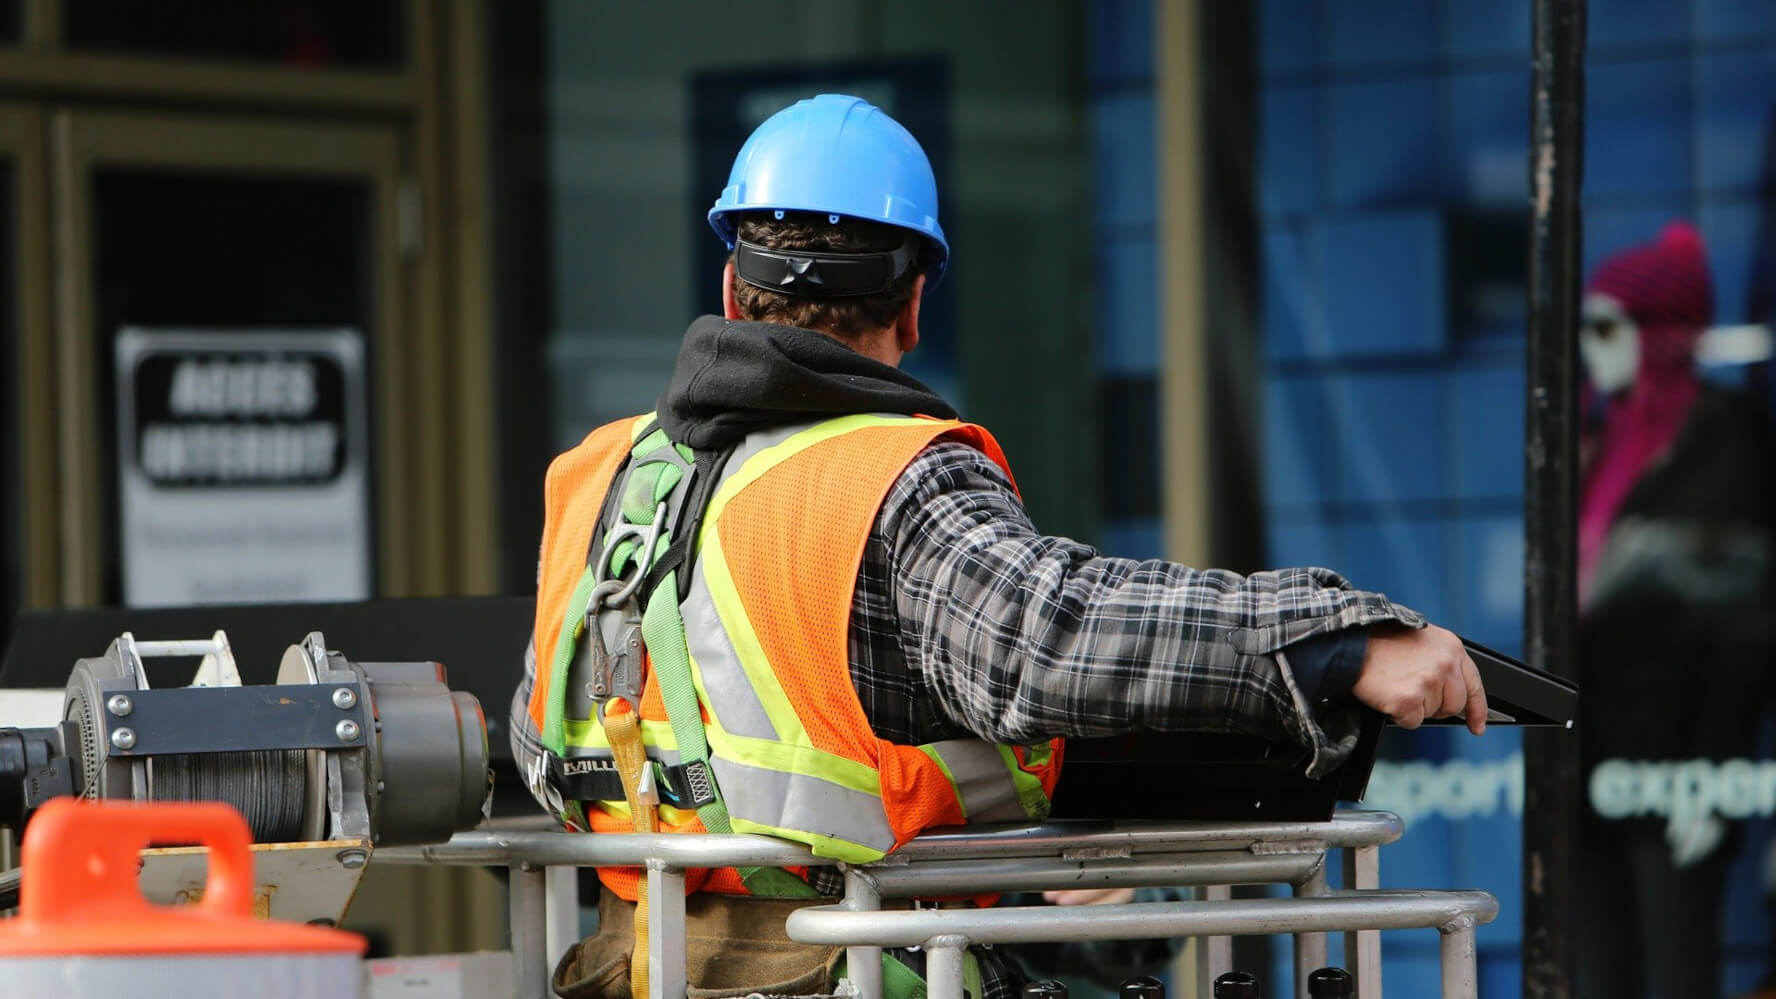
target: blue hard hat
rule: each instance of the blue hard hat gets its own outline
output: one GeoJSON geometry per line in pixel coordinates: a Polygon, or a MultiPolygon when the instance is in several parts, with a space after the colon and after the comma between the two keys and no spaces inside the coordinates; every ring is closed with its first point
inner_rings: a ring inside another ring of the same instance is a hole
{"type": "Polygon", "coordinates": [[[907,229],[926,237],[936,248],[926,274],[933,285],[942,277],[950,250],[937,218],[938,202],[935,177],[925,153],[911,133],[880,109],[858,97],[824,94],[799,102],[772,115],[753,132],[738,153],[726,185],[708,213],[708,222],[732,250],[739,213],[771,210],[812,212],[868,220],[907,229]]]}

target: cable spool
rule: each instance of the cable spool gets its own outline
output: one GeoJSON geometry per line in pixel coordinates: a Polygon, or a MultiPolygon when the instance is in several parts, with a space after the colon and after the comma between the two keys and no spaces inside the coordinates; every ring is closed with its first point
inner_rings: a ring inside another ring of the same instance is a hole
{"type": "Polygon", "coordinates": [[[176,802],[222,801],[236,807],[246,819],[256,843],[293,842],[303,839],[303,824],[308,775],[304,750],[262,750],[162,756],[149,761],[150,798],[157,801],[176,802]]]}
{"type": "Polygon", "coordinates": [[[232,805],[246,817],[255,842],[295,842],[310,838],[304,835],[304,811],[311,779],[304,751],[276,749],[165,755],[135,759],[113,756],[102,742],[103,728],[99,723],[110,689],[147,689],[148,684],[133,639],[116,643],[106,656],[80,660],[72,673],[65,699],[64,716],[81,726],[85,796],[92,799],[129,798],[173,802],[221,801],[232,805]]]}
{"type": "Polygon", "coordinates": [[[254,839],[264,844],[364,838],[380,846],[438,842],[479,822],[491,788],[485,720],[474,696],[450,690],[444,668],[436,662],[355,663],[326,647],[323,635],[313,631],[286,651],[271,689],[244,689],[224,633],[206,639],[138,642],[126,631],[102,655],[77,660],[65,690],[62,723],[43,729],[0,729],[0,820],[18,828],[49,796],[81,794],[90,799],[185,803],[220,800],[244,814],[254,839]],[[150,688],[143,659],[203,657],[191,682],[184,687],[150,688]]]}

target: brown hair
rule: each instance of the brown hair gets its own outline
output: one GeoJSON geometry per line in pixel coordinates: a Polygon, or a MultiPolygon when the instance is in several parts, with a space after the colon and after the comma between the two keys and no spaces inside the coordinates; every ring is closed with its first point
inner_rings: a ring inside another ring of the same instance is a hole
{"type": "MultiPolygon", "coordinates": [[[[922,248],[920,261],[910,268],[887,291],[874,295],[825,299],[783,295],[734,278],[734,295],[741,318],[822,330],[842,337],[863,335],[887,327],[907,305],[916,276],[922,272],[929,247],[922,248]]],[[[768,214],[749,215],[740,221],[736,230],[740,239],[772,249],[804,251],[878,252],[895,250],[907,236],[907,230],[879,223],[848,219],[832,225],[823,215],[787,211],[781,221],[768,214]]]]}

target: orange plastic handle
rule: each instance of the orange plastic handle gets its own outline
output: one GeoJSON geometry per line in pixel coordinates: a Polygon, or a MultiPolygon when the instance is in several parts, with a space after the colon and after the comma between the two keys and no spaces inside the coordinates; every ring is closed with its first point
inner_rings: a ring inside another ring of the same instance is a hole
{"type": "Polygon", "coordinates": [[[21,859],[25,875],[20,886],[20,914],[45,922],[65,919],[148,914],[171,907],[154,906],[141,893],[138,879],[140,850],[156,843],[199,843],[209,848],[207,879],[199,910],[225,916],[251,916],[254,882],[250,827],[238,811],[223,803],[171,803],[89,802],[64,798],[47,802],[33,817],[22,844],[21,859]]]}

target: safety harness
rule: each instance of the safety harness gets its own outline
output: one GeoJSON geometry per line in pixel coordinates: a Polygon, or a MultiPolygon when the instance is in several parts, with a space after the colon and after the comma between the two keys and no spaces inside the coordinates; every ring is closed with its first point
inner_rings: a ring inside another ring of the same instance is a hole
{"type": "MultiPolygon", "coordinates": [[[[584,683],[579,695],[589,700],[610,741],[621,794],[611,794],[609,771],[588,762],[550,756],[553,787],[576,811],[584,801],[625,799],[635,832],[655,832],[656,808],[661,800],[694,810],[708,833],[727,834],[733,830],[712,771],[679,608],[693,568],[696,536],[707,504],[729,452],[700,452],[672,442],[651,424],[641,432],[605,502],[599,525],[609,528],[595,537],[580,587],[588,590],[582,612],[565,618],[557,655],[574,655],[569,674],[584,683]],[[651,666],[679,752],[679,763],[669,766],[649,762],[640,729],[641,700],[651,666]]],[[[749,892],[762,896],[815,897],[807,883],[778,868],[746,868],[739,871],[749,892]]],[[[639,883],[630,987],[635,996],[647,995],[647,899],[645,879],[639,883]]]]}

